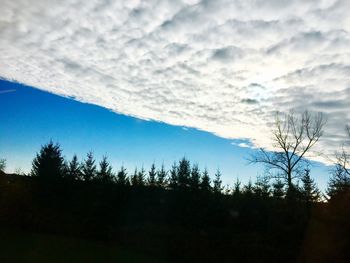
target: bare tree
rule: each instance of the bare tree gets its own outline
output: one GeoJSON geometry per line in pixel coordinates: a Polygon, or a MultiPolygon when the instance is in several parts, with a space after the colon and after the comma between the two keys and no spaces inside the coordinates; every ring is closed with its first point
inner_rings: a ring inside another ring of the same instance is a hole
{"type": "Polygon", "coordinates": [[[318,141],[322,135],[325,121],[322,113],[310,114],[307,110],[301,114],[301,117],[296,117],[292,112],[285,114],[281,117],[279,113],[277,113],[272,133],[273,137],[273,151],[268,151],[260,147],[260,151],[248,160],[252,163],[263,163],[269,171],[273,170],[277,171],[277,177],[282,177],[287,183],[289,189],[292,189],[293,185],[292,183],[293,179],[301,175],[304,165],[309,161],[305,158],[309,154],[311,149],[318,141]]]}
{"type": "Polygon", "coordinates": [[[334,167],[332,171],[332,175],[328,184],[327,194],[331,197],[344,192],[349,191],[350,187],[350,126],[346,126],[346,131],[349,139],[349,143],[344,143],[340,152],[336,153],[336,158],[334,163],[334,167]]]}

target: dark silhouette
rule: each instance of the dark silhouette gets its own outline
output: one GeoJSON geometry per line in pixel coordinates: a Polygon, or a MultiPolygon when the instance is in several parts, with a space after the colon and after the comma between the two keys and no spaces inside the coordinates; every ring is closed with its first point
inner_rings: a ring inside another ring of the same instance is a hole
{"type": "Polygon", "coordinates": [[[278,113],[277,113],[273,132],[273,146],[276,151],[269,152],[261,148],[259,153],[251,157],[250,161],[254,163],[262,163],[270,170],[276,170],[278,175],[274,177],[280,177],[287,182],[288,192],[292,193],[295,191],[293,183],[293,179],[301,176],[300,172],[308,162],[305,157],[317,142],[323,134],[323,129],[325,122],[322,114],[320,113],[312,115],[306,111],[298,118],[292,113],[286,114],[282,120],[278,113]]]}
{"type": "MultiPolygon", "coordinates": [[[[332,177],[330,184],[334,190],[327,203],[322,199],[308,168],[302,172],[300,187],[295,183],[293,203],[286,196],[286,181],[278,179],[272,181],[268,175],[259,176],[253,184],[251,179],[244,185],[238,179],[234,182],[232,190],[229,186],[223,191],[221,173],[217,171],[212,182],[207,168],[202,172],[197,164],[192,165],[185,157],[174,163],[169,172],[163,165],[158,169],[153,163],[149,171],[136,168],[130,176],[123,165],[115,175],[107,157],[103,156],[97,169],[92,152],[88,154],[83,164],[79,166],[78,157],[74,155],[67,165],[59,145],[50,142],[43,146],[33,161],[32,173],[28,176],[12,174],[0,174],[0,233],[19,233],[24,237],[36,232],[45,242],[48,236],[83,239],[95,242],[100,247],[106,247],[106,254],[120,253],[109,248],[114,245],[136,254],[145,255],[154,262],[247,262],[348,262],[350,259],[348,254],[350,226],[350,191],[332,177]]],[[[122,262],[133,261],[129,257],[122,262]]],[[[62,248],[62,256],[66,252],[62,248]]]]}

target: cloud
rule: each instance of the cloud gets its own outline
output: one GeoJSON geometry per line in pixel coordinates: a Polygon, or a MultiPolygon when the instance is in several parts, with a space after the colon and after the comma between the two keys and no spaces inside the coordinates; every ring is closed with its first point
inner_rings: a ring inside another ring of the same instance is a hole
{"type": "Polygon", "coordinates": [[[190,0],[146,1],[48,0],[3,0],[0,12],[0,77],[24,83],[50,92],[103,106],[116,112],[148,120],[156,120],[172,124],[205,130],[227,138],[249,138],[255,146],[269,147],[270,143],[268,136],[275,111],[301,110],[322,111],[327,115],[328,121],[324,138],[319,145],[323,152],[334,152],[345,137],[344,129],[345,123],[350,123],[350,20],[347,12],[350,8],[349,0],[295,1],[267,0],[248,1],[244,0],[190,0]]]}

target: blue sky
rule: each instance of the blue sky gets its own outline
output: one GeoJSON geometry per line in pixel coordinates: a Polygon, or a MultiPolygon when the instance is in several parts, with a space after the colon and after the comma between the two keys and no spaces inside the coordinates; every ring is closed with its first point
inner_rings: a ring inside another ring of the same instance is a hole
{"type": "MultiPolygon", "coordinates": [[[[119,169],[122,164],[131,172],[135,166],[149,168],[154,161],[159,167],[163,162],[168,169],[173,162],[185,156],[202,168],[207,167],[212,176],[217,168],[223,172],[223,182],[232,184],[237,177],[245,183],[250,178],[254,179],[263,172],[262,166],[254,165],[248,165],[247,159],[254,150],[236,145],[245,141],[224,139],[207,132],[185,127],[169,125],[161,122],[147,121],[115,113],[101,107],[69,99],[16,83],[0,80],[0,121],[1,125],[0,134],[0,158],[7,158],[7,171],[11,172],[18,168],[26,172],[30,170],[31,161],[40,147],[51,139],[60,143],[62,147],[64,155],[70,159],[75,152],[82,160],[88,151],[93,151],[98,161],[104,154],[108,155],[114,169],[119,169]]],[[[325,186],[328,176],[327,172],[328,168],[315,162],[312,172],[321,187],[325,186]]]]}

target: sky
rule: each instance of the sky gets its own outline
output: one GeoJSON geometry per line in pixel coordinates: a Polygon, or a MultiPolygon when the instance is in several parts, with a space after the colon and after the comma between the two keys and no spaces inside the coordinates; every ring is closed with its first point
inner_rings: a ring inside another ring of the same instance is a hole
{"type": "MultiPolygon", "coordinates": [[[[133,172],[136,166],[148,170],[154,162],[158,168],[163,164],[169,170],[173,163],[183,157],[188,158],[192,164],[197,163],[201,169],[207,168],[211,176],[220,168],[224,185],[228,184],[233,185],[237,178],[245,184],[251,179],[254,183],[257,176],[262,175],[264,171],[262,166],[249,164],[248,160],[256,151],[249,147],[249,141],[224,139],[207,132],[182,126],[175,126],[164,123],[144,120],[116,113],[98,106],[77,101],[59,96],[17,83],[0,80],[0,104],[2,108],[0,112],[0,158],[5,158],[7,162],[6,172],[13,172],[19,169],[27,174],[31,168],[31,162],[42,146],[51,140],[60,144],[66,159],[70,160],[75,153],[81,162],[89,151],[93,152],[97,162],[106,154],[116,172],[122,165],[128,169],[129,173],[133,172]]],[[[312,175],[316,178],[319,185],[324,188],[327,184],[329,167],[313,162],[312,175]]]]}
{"type": "MultiPolygon", "coordinates": [[[[0,77],[8,81],[17,82],[45,91],[81,102],[100,106],[118,114],[156,123],[160,122],[178,127],[189,127],[229,140],[243,140],[253,147],[261,147],[271,150],[270,131],[276,111],[285,112],[292,110],[298,113],[306,109],[313,112],[323,112],[327,120],[324,136],[315,149],[330,157],[339,148],[346,137],[345,124],[350,123],[350,15],[350,0],[213,0],[146,0],[113,1],[107,0],[2,0],[0,12],[0,77]]],[[[318,156],[315,160],[327,163],[329,159],[318,156]]]]}

